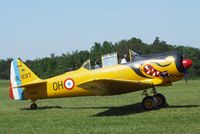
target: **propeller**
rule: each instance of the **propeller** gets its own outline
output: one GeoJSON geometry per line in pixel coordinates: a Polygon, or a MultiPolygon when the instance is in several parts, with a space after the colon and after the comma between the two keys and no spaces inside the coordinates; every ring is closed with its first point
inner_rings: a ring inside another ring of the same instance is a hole
{"type": "Polygon", "coordinates": [[[192,60],[188,59],[183,59],[182,62],[184,69],[184,77],[187,85],[188,85],[187,78],[187,71],[192,65],[192,60]]]}

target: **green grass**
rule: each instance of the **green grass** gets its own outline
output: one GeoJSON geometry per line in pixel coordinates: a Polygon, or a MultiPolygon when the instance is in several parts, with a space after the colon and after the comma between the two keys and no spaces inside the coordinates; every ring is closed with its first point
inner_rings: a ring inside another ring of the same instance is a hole
{"type": "Polygon", "coordinates": [[[131,133],[138,134],[136,133],[146,134],[144,133],[153,134],[171,134],[175,133],[180,134],[191,134],[200,133],[200,80],[190,80],[188,87],[183,80],[176,83],[171,87],[161,87],[157,89],[167,97],[168,107],[146,112],[141,107],[141,101],[143,97],[140,92],[133,93],[115,96],[99,97],[87,97],[71,98],[57,99],[41,100],[37,101],[39,109],[34,111],[28,109],[30,105],[30,101],[16,101],[10,100],[8,96],[9,88],[9,81],[0,81],[0,133],[24,133],[28,134],[35,133],[50,133],[87,134],[97,133],[102,134],[106,133],[111,134],[116,134],[120,133],[122,134],[131,133]]]}

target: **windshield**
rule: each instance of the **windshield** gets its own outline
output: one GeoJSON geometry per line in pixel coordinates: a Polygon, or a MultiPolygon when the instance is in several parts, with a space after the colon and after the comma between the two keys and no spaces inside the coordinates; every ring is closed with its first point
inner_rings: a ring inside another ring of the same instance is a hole
{"type": "Polygon", "coordinates": [[[82,64],[81,68],[82,67],[86,69],[91,70],[91,64],[90,59],[86,61],[82,64]]]}

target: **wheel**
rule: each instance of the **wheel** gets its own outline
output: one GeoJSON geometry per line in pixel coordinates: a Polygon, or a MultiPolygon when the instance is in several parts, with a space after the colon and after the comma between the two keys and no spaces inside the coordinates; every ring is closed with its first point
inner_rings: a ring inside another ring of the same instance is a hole
{"type": "Polygon", "coordinates": [[[155,97],[157,100],[157,106],[162,107],[166,105],[166,100],[165,96],[159,93],[156,94],[152,97],[155,97]]]}
{"type": "Polygon", "coordinates": [[[37,108],[37,104],[36,103],[32,103],[30,107],[31,110],[36,110],[37,108]]]}
{"type": "Polygon", "coordinates": [[[157,106],[157,101],[155,97],[151,96],[148,96],[144,98],[142,102],[143,108],[146,110],[151,110],[157,106]]]}

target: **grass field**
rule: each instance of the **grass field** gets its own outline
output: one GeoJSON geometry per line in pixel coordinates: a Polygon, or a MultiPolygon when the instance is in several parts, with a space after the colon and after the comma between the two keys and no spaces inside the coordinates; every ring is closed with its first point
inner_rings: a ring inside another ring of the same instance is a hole
{"type": "Polygon", "coordinates": [[[50,133],[54,134],[57,133],[80,134],[91,134],[95,133],[104,134],[106,133],[111,134],[116,134],[120,133],[122,134],[131,133],[138,134],[136,133],[146,134],[144,133],[153,134],[175,134],[173,133],[182,134],[195,134],[200,133],[200,80],[190,80],[188,87],[183,80],[176,83],[171,87],[163,87],[158,88],[158,91],[166,96],[167,100],[169,106],[156,110],[146,112],[142,108],[140,103],[143,97],[140,92],[133,93],[115,96],[99,97],[89,97],[69,98],[59,99],[41,100],[37,101],[39,109],[34,111],[28,109],[30,105],[30,101],[14,101],[9,99],[8,95],[9,89],[9,82],[1,80],[0,83],[0,133],[10,134],[11,133],[24,133],[28,134],[35,133],[50,133]]]}

